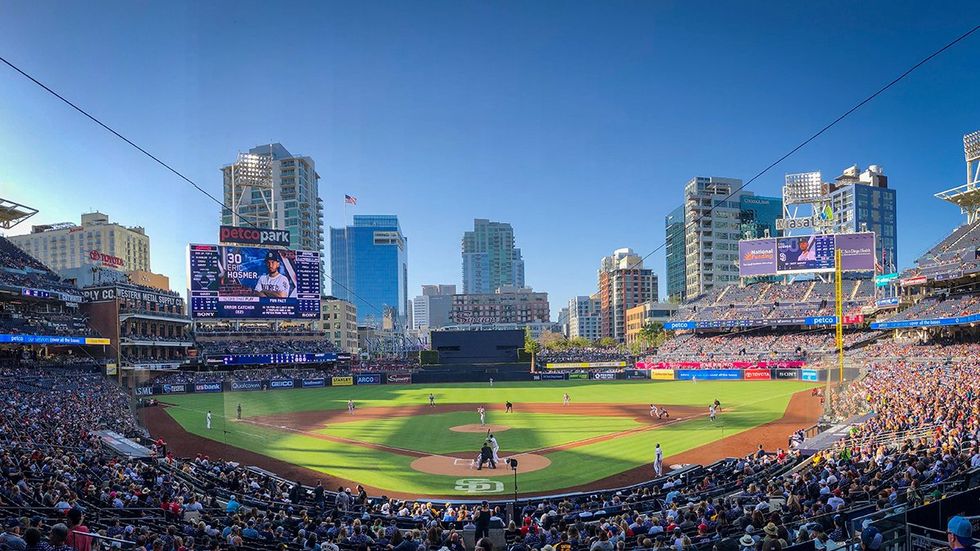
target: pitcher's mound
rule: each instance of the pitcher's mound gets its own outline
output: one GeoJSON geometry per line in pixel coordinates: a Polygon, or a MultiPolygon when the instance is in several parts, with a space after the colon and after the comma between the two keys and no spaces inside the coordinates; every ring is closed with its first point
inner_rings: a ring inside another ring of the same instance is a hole
{"type": "Polygon", "coordinates": [[[547,457],[531,453],[508,456],[501,455],[501,460],[496,469],[492,469],[486,463],[481,470],[477,470],[473,460],[476,456],[475,452],[470,458],[460,458],[449,456],[440,456],[434,455],[422,457],[414,460],[410,465],[413,470],[430,474],[451,476],[470,477],[478,475],[482,477],[512,476],[513,472],[506,463],[507,457],[513,457],[519,461],[519,473],[525,473],[543,469],[550,466],[551,462],[547,457]]]}
{"type": "Polygon", "coordinates": [[[493,433],[502,432],[510,429],[510,427],[505,425],[493,425],[489,424],[485,425],[475,424],[467,424],[465,425],[455,426],[448,429],[455,432],[474,433],[486,433],[488,430],[493,433]]]}

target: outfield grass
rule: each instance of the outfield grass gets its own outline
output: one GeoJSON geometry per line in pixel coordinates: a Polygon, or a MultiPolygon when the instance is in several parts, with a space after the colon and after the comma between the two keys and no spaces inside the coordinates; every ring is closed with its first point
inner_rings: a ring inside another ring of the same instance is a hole
{"type": "MultiPolygon", "coordinates": [[[[715,399],[721,400],[725,410],[717,424],[711,425],[702,417],[575,448],[547,453],[552,464],[548,469],[520,474],[521,492],[545,492],[580,485],[651,463],[655,442],[661,443],[667,457],[689,450],[728,436],[780,418],[793,393],[814,387],[813,383],[777,381],[765,382],[720,381],[716,382],[580,381],[553,382],[476,384],[406,385],[371,385],[314,389],[162,396],[171,405],[167,412],[189,432],[307,468],[384,489],[435,496],[460,495],[454,488],[457,477],[431,475],[410,469],[411,457],[318,438],[291,430],[233,421],[239,403],[245,417],[309,411],[346,409],[347,399],[353,399],[359,407],[392,407],[426,404],[429,392],[435,393],[438,404],[502,405],[507,399],[515,403],[515,414],[489,410],[487,421],[514,427],[498,435],[503,450],[520,451],[543,448],[605,434],[616,433],[640,425],[628,417],[590,417],[520,412],[520,403],[559,402],[564,391],[569,393],[573,403],[649,404],[703,407],[715,399]],[[213,430],[206,430],[204,417],[207,410],[213,411],[213,430]]],[[[480,435],[448,431],[451,426],[479,422],[475,412],[468,411],[337,423],[313,432],[436,454],[474,450],[479,446],[480,435]]],[[[480,477],[509,476],[507,471],[499,470],[480,477]]]]}

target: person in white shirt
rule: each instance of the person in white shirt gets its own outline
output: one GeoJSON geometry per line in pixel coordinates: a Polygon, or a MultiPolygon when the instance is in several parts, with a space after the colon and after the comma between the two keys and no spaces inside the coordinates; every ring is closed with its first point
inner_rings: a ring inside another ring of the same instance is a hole
{"type": "Polygon", "coordinates": [[[261,296],[275,298],[285,298],[289,296],[290,292],[290,283],[289,278],[279,272],[280,260],[278,256],[270,250],[266,255],[265,262],[268,273],[259,277],[254,290],[261,296]]]}
{"type": "Polygon", "coordinates": [[[655,475],[659,477],[662,473],[663,452],[661,447],[659,443],[657,443],[655,449],[655,458],[654,467],[655,475]]]}
{"type": "Polygon", "coordinates": [[[499,445],[494,435],[488,432],[488,439],[490,443],[491,449],[493,453],[493,458],[495,463],[499,463],[500,461],[498,453],[499,449],[499,445]]]}
{"type": "Polygon", "coordinates": [[[206,428],[210,430],[212,427],[212,414],[210,410],[209,410],[206,415],[206,428]]]}

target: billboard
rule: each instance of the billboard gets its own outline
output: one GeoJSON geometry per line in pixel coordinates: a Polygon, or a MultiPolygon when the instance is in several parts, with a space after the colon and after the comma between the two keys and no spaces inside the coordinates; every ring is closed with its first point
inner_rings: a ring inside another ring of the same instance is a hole
{"type": "Polygon", "coordinates": [[[548,363],[544,366],[548,369],[586,369],[609,368],[622,368],[627,366],[626,361],[602,361],[598,362],[570,362],[548,363]]]}
{"type": "Polygon", "coordinates": [[[744,240],[739,242],[739,276],[743,277],[772,274],[776,272],[776,239],[744,240]]]}
{"type": "Polygon", "coordinates": [[[841,269],[845,271],[875,271],[875,234],[871,232],[839,234],[834,236],[836,249],[840,249],[841,259],[841,269]]]}
{"type": "Polygon", "coordinates": [[[289,230],[279,230],[241,227],[225,225],[221,225],[219,232],[219,242],[224,243],[232,243],[248,245],[270,246],[283,247],[289,247],[290,243],[290,234],[289,230]]]}
{"type": "Polygon", "coordinates": [[[834,235],[810,235],[806,236],[782,237],[776,239],[777,256],[776,261],[776,272],[780,274],[806,272],[826,272],[834,270],[834,235]]]}
{"type": "Polygon", "coordinates": [[[320,258],[318,252],[250,247],[191,244],[188,249],[188,275],[190,302],[190,313],[193,318],[318,319],[320,315],[320,258]]]}

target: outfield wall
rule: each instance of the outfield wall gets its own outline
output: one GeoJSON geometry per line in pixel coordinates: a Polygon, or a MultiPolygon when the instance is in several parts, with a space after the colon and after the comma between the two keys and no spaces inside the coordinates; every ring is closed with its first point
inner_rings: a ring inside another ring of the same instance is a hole
{"type": "MultiPolygon", "coordinates": [[[[490,377],[499,382],[561,381],[572,380],[611,381],[617,380],[698,381],[726,380],[758,381],[789,380],[823,382],[827,380],[827,370],[783,368],[756,369],[659,369],[645,370],[629,369],[618,371],[561,372],[545,371],[529,373],[482,371],[457,372],[449,371],[436,371],[373,373],[365,373],[309,379],[279,379],[147,385],[135,387],[132,392],[137,396],[147,396],[192,393],[207,393],[253,391],[268,391],[339,386],[394,384],[487,383],[490,377]]],[[[858,376],[860,370],[848,367],[844,372],[847,379],[852,380],[858,376]]],[[[837,370],[831,370],[831,380],[837,379],[837,370]]]]}

